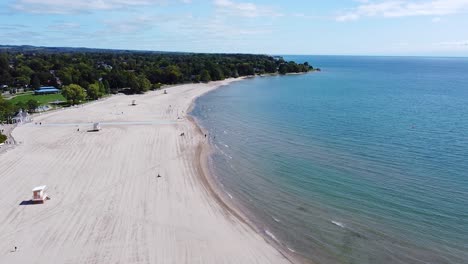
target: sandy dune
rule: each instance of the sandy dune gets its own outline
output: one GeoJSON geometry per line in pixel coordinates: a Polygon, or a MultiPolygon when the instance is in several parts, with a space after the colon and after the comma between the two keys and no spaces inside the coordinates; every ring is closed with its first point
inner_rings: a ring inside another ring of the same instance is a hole
{"type": "Polygon", "coordinates": [[[194,98],[229,81],[215,83],[179,86],[168,89],[167,96],[158,91],[143,95],[129,96],[117,95],[107,99],[77,108],[54,112],[35,117],[35,122],[15,128],[13,135],[20,145],[0,155],[0,263],[253,263],[290,263],[281,254],[250,228],[228,213],[214,200],[201,182],[196,163],[197,145],[206,144],[204,136],[196,133],[196,127],[183,116],[194,98]],[[31,199],[33,186],[46,184],[51,200],[42,205],[19,205],[24,201],[31,199]],[[85,132],[96,121],[103,122],[102,131],[95,133],[85,132]],[[138,106],[129,106],[134,98],[138,106]],[[19,247],[17,252],[11,252],[15,246],[19,247]],[[42,126],[33,123],[42,121],[42,126]]]}

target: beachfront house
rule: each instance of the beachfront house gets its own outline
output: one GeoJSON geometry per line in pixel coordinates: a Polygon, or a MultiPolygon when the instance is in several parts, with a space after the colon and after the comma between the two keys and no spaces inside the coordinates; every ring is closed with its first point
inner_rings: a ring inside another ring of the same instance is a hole
{"type": "Polygon", "coordinates": [[[52,86],[43,86],[34,91],[35,94],[38,95],[51,94],[55,94],[60,93],[60,90],[52,86]]]}

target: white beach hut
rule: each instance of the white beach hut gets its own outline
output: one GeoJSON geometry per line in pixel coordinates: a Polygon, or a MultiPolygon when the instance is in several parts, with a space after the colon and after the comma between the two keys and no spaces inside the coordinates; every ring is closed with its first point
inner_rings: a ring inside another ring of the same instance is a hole
{"type": "Polygon", "coordinates": [[[93,131],[100,131],[101,129],[100,124],[98,123],[94,123],[93,126],[93,131]]]}
{"type": "Polygon", "coordinates": [[[136,100],[132,100],[132,106],[136,106],[136,100]]]}
{"type": "Polygon", "coordinates": [[[33,196],[32,201],[36,203],[43,203],[47,198],[47,194],[45,193],[46,185],[42,185],[42,186],[35,187],[32,191],[33,191],[33,196]]]}

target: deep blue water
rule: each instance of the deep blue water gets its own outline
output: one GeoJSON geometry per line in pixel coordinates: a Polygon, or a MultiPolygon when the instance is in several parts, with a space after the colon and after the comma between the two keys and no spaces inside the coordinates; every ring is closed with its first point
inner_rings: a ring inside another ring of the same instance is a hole
{"type": "Polygon", "coordinates": [[[212,92],[198,99],[193,114],[209,132],[216,151],[212,158],[213,169],[226,193],[242,206],[260,228],[280,242],[282,246],[318,263],[468,263],[468,59],[458,58],[303,56],[286,56],[287,60],[304,61],[321,68],[322,72],[292,76],[258,77],[235,83],[212,92]]]}

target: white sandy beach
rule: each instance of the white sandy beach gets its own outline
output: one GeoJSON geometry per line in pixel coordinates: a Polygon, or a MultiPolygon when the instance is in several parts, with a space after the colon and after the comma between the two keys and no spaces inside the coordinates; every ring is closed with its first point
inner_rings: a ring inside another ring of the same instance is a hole
{"type": "Polygon", "coordinates": [[[16,128],[12,133],[19,145],[0,155],[0,263],[197,263],[290,263],[287,259],[248,226],[231,214],[213,198],[203,180],[199,166],[200,144],[208,144],[205,138],[185,116],[192,101],[202,94],[230,81],[205,84],[189,84],[169,88],[167,96],[160,91],[134,96],[118,95],[77,108],[72,108],[36,116],[33,122],[16,128]],[[31,200],[32,188],[39,185],[47,185],[51,199],[40,205],[19,205],[24,201],[31,200]],[[103,130],[99,132],[87,132],[93,122],[101,122],[103,130]],[[134,98],[138,106],[129,106],[134,98]],[[15,246],[19,249],[12,253],[15,246]]]}

